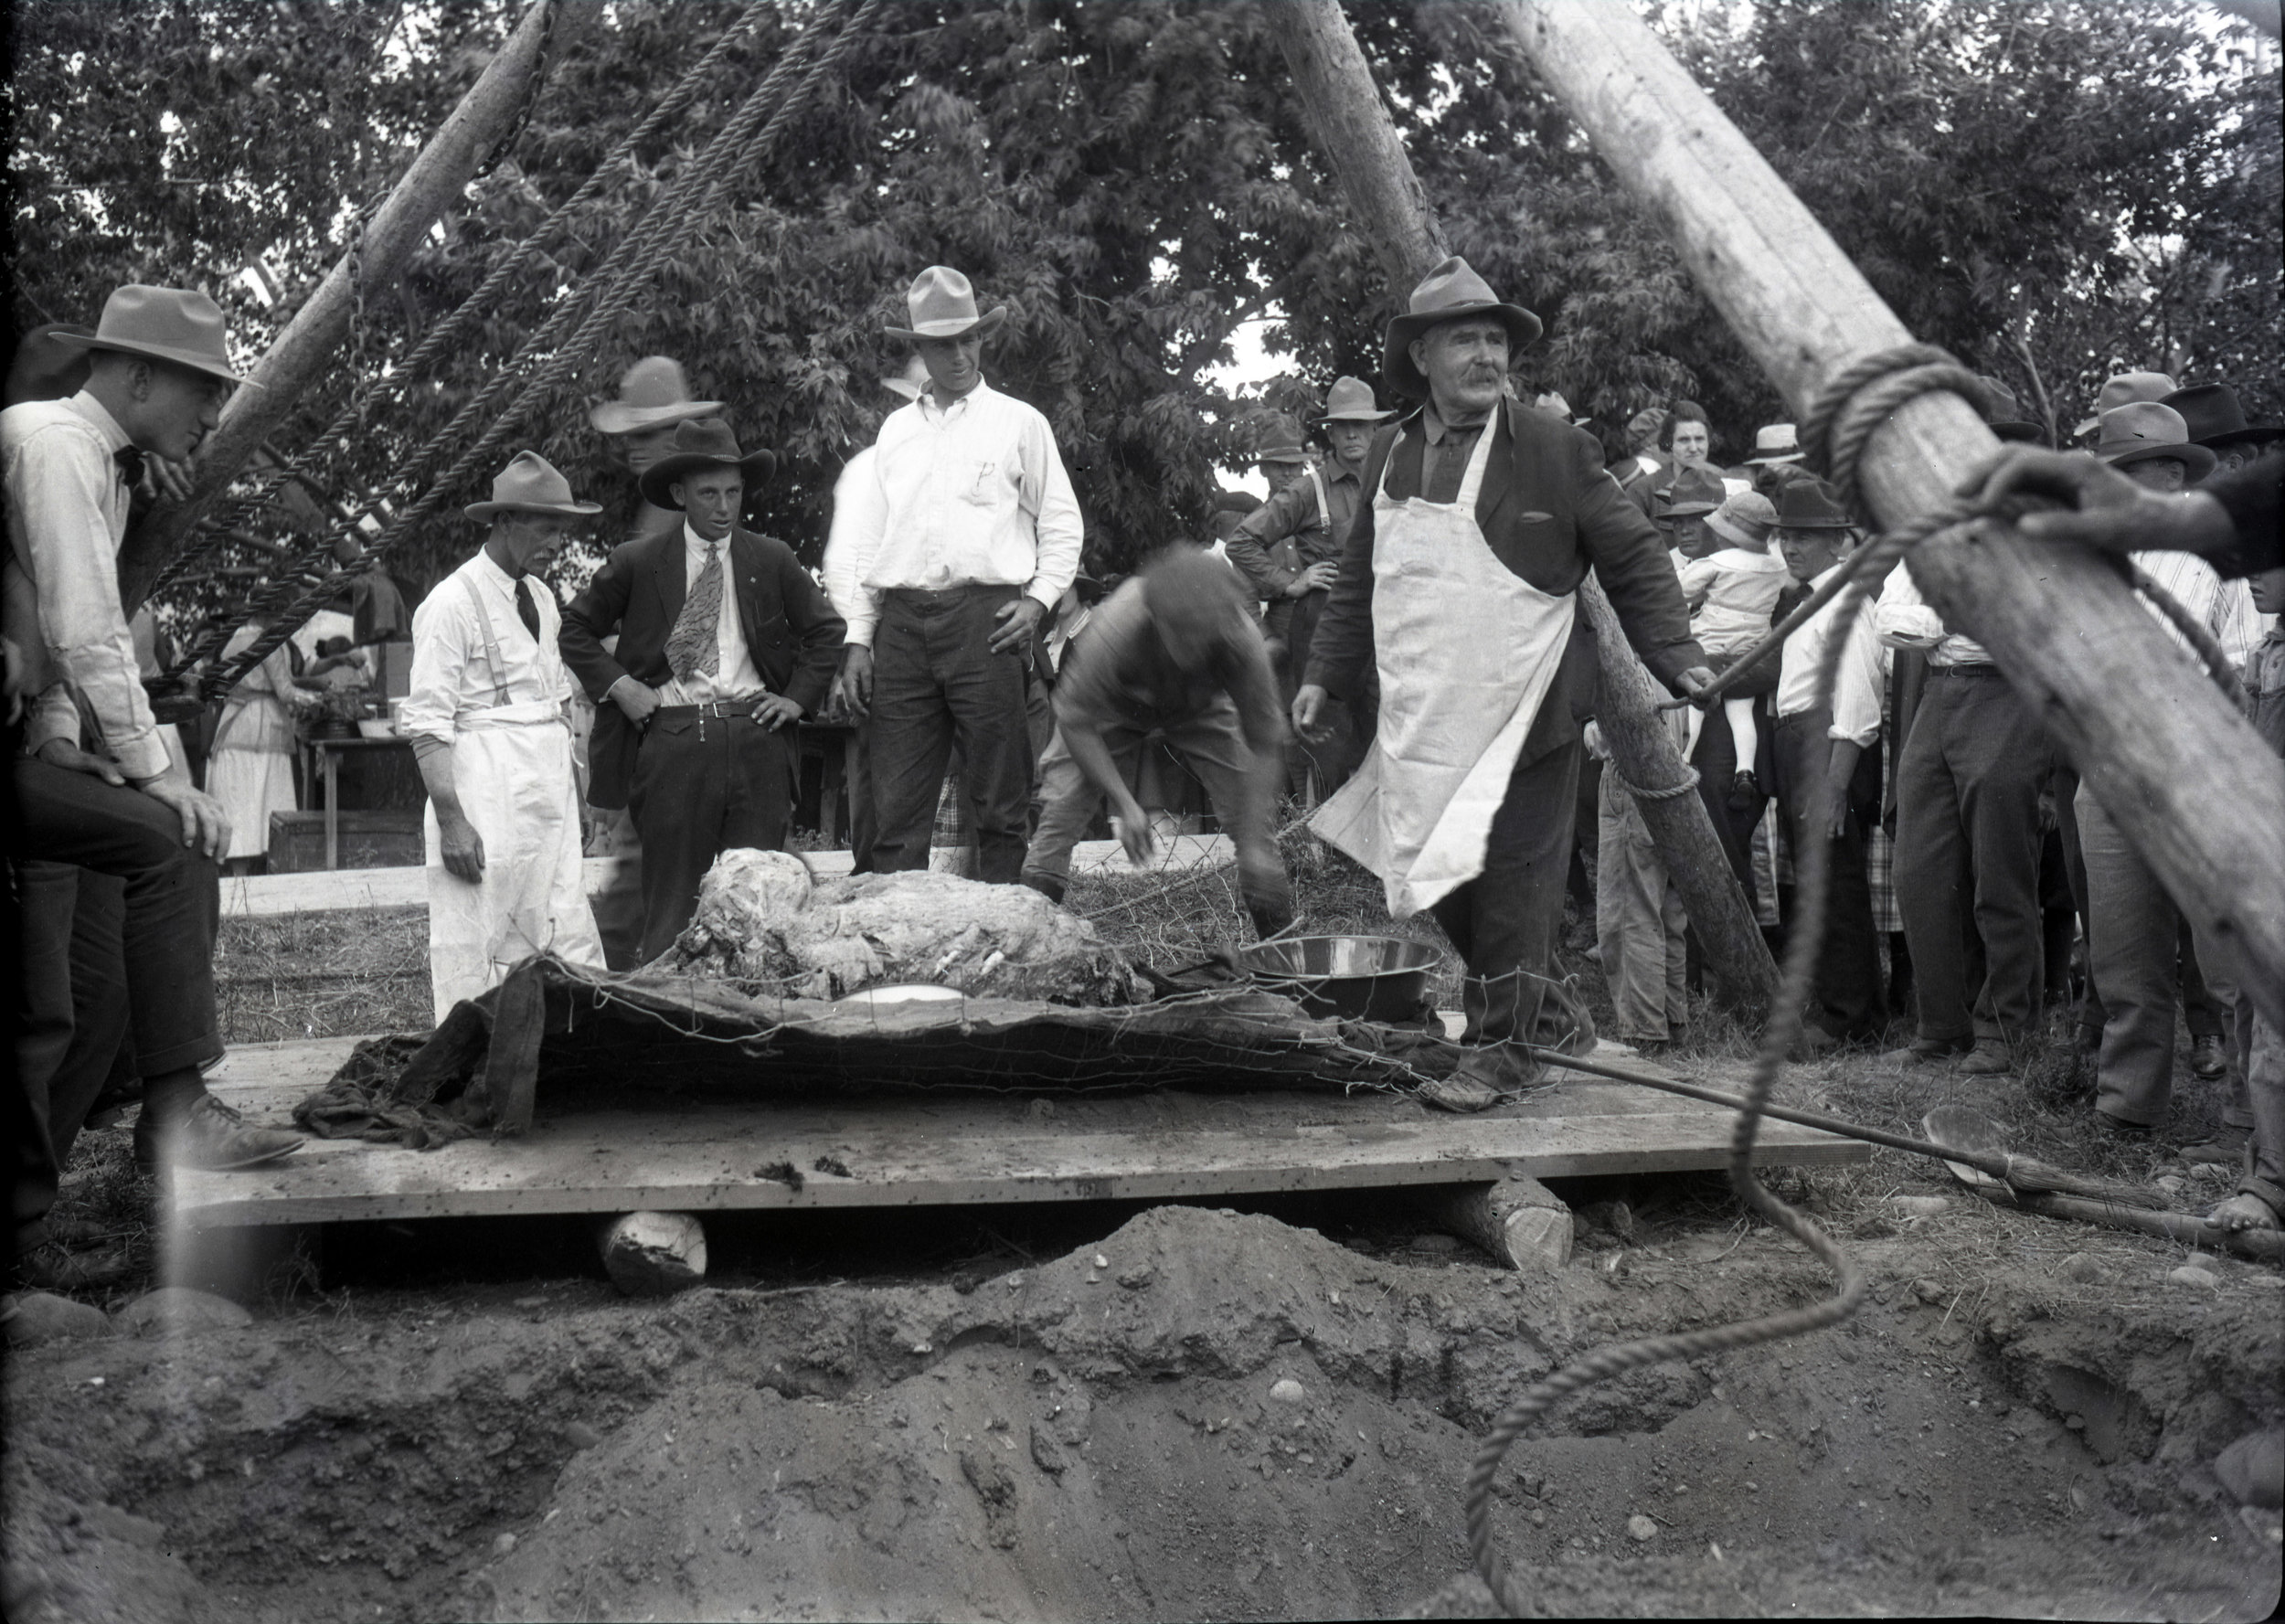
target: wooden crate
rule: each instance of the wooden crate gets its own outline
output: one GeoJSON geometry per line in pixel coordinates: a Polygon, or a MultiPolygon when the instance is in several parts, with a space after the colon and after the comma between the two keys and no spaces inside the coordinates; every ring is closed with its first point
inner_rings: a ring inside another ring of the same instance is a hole
{"type": "MultiPolygon", "coordinates": [[[[386,810],[345,810],[339,813],[338,867],[342,869],[418,866],[425,861],[421,810],[389,809],[386,810]]],[[[303,873],[325,869],[325,813],[322,811],[271,813],[269,844],[269,869],[271,874],[303,873]]]]}

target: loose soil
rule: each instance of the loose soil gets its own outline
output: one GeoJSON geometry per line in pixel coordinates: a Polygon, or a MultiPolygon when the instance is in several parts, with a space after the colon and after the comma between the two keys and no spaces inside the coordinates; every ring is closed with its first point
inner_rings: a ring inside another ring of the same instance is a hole
{"type": "MultiPolygon", "coordinates": [[[[1558,1184],[1582,1221],[1573,1262],[1538,1278],[1496,1269],[1393,1194],[1273,1199],[1238,1208],[1120,1205],[709,1219],[709,1283],[664,1301],[622,1299],[604,1281],[586,1222],[533,1220],[345,1226],[271,1271],[250,1325],[148,1337],[121,1333],[13,1348],[6,1373],[6,1615],[18,1620],[900,1618],[1108,1619],[1387,1617],[1482,1609],[1461,1536],[1461,1481],[1479,1437],[1522,1385],[1609,1340],[1727,1321],[1817,1298],[1831,1281],[1797,1246],[1745,1217],[1716,1174],[1558,1184]]],[[[1509,1453],[1492,1509],[1498,1544],[1552,1616],[1848,1613],[2252,1619],[2279,1599],[2278,1516],[2239,1511],[2210,1471],[2224,1445],[2280,1417],[2285,1283],[2276,1269],[2218,1258],[2184,1281],[2185,1251],[2151,1239],[2013,1215],[1961,1195],[1940,1168],[1883,1151],[1867,1165],[1772,1180],[1844,1239],[1875,1283],[1858,1316],[1817,1336],[1636,1373],[1559,1406],[1509,1453]]],[[[1793,1071],[1784,1097],[1900,1130],[1935,1103],[1971,1102],[2003,1121],[2020,1149],[2114,1177],[2167,1180],[2185,1210],[2227,1188],[2155,1146],[2099,1148],[2059,1060],[1997,1083],[1865,1055],[1793,1071]]],[[[62,1211],[152,1247],[122,1127],[88,1134],[62,1211]]],[[[1741,1078],[1738,1034],[1709,1012],[1700,1044],[1668,1063],[1722,1087],[1741,1078]]],[[[317,925],[314,960],[259,942],[273,977],[330,969],[317,925]]],[[[2214,1103],[2182,1067],[2176,1139],[2214,1103]]],[[[117,1310],[150,1280],[88,1299],[117,1310]]]]}

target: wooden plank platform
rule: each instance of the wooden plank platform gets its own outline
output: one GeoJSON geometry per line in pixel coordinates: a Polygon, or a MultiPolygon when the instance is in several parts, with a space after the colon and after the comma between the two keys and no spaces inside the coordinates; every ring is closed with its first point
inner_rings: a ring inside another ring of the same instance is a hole
{"type": "MultiPolygon", "coordinates": [[[[1540,1177],[1716,1168],[1726,1163],[1732,1115],[1716,1107],[1574,1074],[1541,1099],[1471,1116],[1451,1116],[1389,1095],[1286,1092],[1035,1097],[900,1091],[826,1102],[664,1102],[655,1108],[550,1116],[544,1077],[535,1130],[520,1140],[471,1139],[429,1152],[314,1138],[284,1162],[242,1173],[176,1174],[169,1198],[175,1215],[203,1228],[446,1216],[673,1210],[780,1209],[1177,1197],[1467,1183],[1519,1173],[1540,1177]],[[798,1188],[765,1171],[789,1164],[802,1175],[798,1188]]],[[[236,1047],[208,1080],[215,1093],[259,1122],[288,1123],[292,1108],[333,1073],[356,1040],[345,1038],[236,1047]]],[[[1783,1122],[1764,1123],[1761,1162],[1834,1164],[1865,1161],[1867,1146],[1783,1122]]]]}
{"type": "MultiPolygon", "coordinates": [[[[293,913],[427,907],[426,870],[419,865],[227,877],[221,882],[221,910],[224,917],[273,917],[293,913]]],[[[1235,862],[1234,846],[1227,835],[1182,835],[1164,843],[1148,870],[1174,874],[1235,862]]],[[[1079,842],[1073,853],[1072,872],[1076,877],[1096,872],[1134,873],[1117,841],[1079,842]]],[[[606,857],[584,860],[584,882],[590,897],[600,896],[618,879],[623,859],[606,857]]],[[[847,849],[801,853],[820,878],[847,875],[853,859],[847,849]]]]}

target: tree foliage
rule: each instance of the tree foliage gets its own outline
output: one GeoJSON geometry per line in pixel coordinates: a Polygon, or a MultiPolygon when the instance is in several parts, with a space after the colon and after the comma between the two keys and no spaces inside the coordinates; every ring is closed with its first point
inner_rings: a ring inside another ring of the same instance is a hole
{"type": "MultiPolygon", "coordinates": [[[[1220,467],[1242,462],[1261,407],[1300,405],[1340,371],[1376,376],[1381,328],[1406,292],[1386,287],[1289,95],[1273,5],[1212,0],[903,0],[884,9],[784,150],[770,155],[561,398],[543,403],[536,444],[622,522],[633,493],[585,416],[635,356],[675,354],[749,442],[780,451],[781,474],[755,502],[755,520],[816,557],[838,469],[892,402],[877,386],[905,357],[882,333],[920,267],[952,262],[1012,313],[986,371],[1050,417],[1103,560],[1113,567],[1201,523],[1220,467]],[[1240,323],[1260,318],[1292,370],[1261,398],[1232,398],[1211,379],[1240,323]]],[[[2240,34],[2180,2],[2119,7],[2090,0],[1956,0],[1940,7],[1770,0],[1742,12],[1678,5],[1656,20],[1675,49],[1916,331],[2073,419],[2105,373],[2129,364],[2232,379],[2256,411],[2284,406],[2274,348],[2280,264],[2277,87],[2240,34]]],[[[511,0],[420,0],[337,7],[294,0],[144,0],[130,27],[112,0],[52,0],[18,10],[10,111],[16,319],[92,319],[107,287],[128,278],[206,285],[223,300],[250,354],[267,343],[516,20],[511,0]],[[287,287],[285,301],[265,308],[236,274],[259,260],[287,287]]],[[[1350,15],[1453,245],[1549,326],[1525,368],[1608,426],[1677,393],[1705,400],[1733,454],[1781,405],[1647,221],[1520,59],[1489,6],[1353,2],[1350,15]]],[[[369,301],[358,337],[367,369],[409,352],[746,12],[725,0],[625,1],[564,32],[514,154],[473,186],[399,285],[369,301]]],[[[813,12],[808,0],[765,7],[686,117],[583,213],[433,376],[398,380],[324,480],[347,494],[382,481],[471,397],[707,144],[813,12]]],[[[456,518],[414,539],[391,565],[416,596],[474,539],[456,518]]],[[[348,353],[277,438],[290,451],[348,398],[348,353]]]]}

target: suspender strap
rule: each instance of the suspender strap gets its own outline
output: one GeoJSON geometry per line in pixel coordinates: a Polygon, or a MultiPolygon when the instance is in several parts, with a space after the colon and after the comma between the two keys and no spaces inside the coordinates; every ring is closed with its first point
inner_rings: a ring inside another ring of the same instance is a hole
{"type": "Polygon", "coordinates": [[[510,703],[506,670],[491,615],[473,574],[463,574],[462,579],[468,597],[476,612],[487,659],[494,676],[494,704],[504,706],[510,703]]]}

